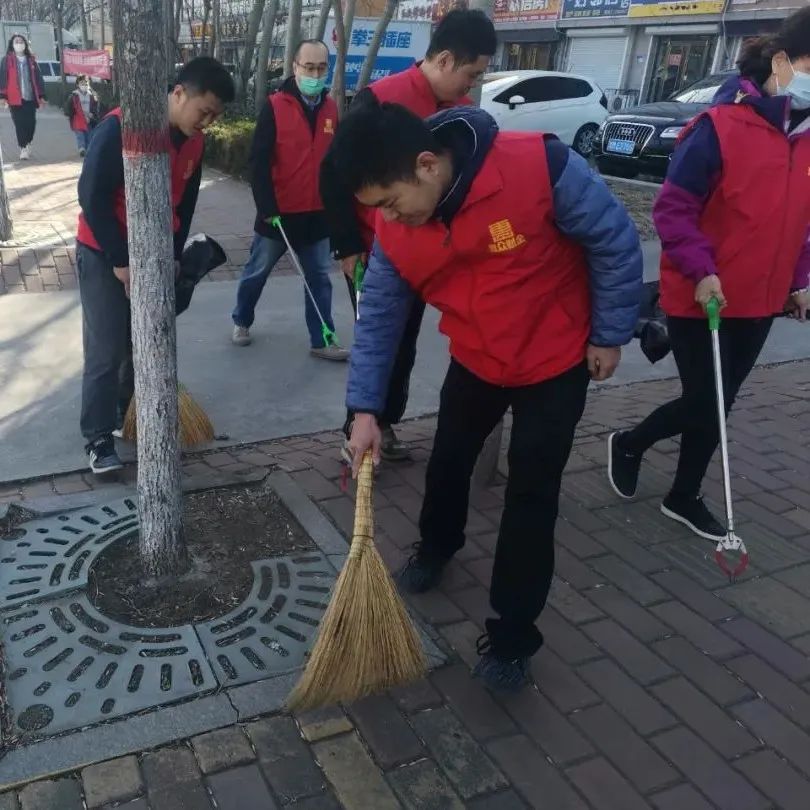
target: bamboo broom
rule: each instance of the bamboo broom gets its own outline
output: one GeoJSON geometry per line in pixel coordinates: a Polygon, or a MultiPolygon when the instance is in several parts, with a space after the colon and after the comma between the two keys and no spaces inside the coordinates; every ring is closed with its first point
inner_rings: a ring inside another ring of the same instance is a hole
{"type": "MultiPolygon", "coordinates": [[[[181,448],[186,449],[214,440],[214,430],[211,421],[201,406],[197,404],[183,385],[178,385],[178,407],[179,439],[181,448]]],[[[127,410],[122,429],[123,438],[127,441],[135,442],[137,435],[137,427],[135,399],[133,395],[127,410]]]]}
{"type": "Polygon", "coordinates": [[[373,519],[372,498],[373,468],[371,453],[366,453],[358,476],[354,531],[348,557],[338,577],[330,603],[324,615],[315,644],[303,673],[287,700],[288,709],[302,711],[342,701],[349,702],[418,678],[426,672],[427,664],[419,637],[389,572],[373,542],[373,519]]]}

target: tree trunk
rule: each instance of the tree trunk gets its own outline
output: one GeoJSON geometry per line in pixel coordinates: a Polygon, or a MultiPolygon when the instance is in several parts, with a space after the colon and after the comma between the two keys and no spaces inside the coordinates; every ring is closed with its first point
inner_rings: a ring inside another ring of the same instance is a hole
{"type": "Polygon", "coordinates": [[[104,50],[106,43],[105,17],[104,10],[104,0],[100,0],[99,7],[100,23],[100,27],[101,49],[104,50]]]}
{"type": "Polygon", "coordinates": [[[398,0],[387,0],[383,13],[376,27],[357,82],[356,91],[360,91],[369,83],[380,46],[383,40],[389,24],[392,19],[398,4],[398,0]]]}
{"type": "Polygon", "coordinates": [[[258,54],[254,88],[255,96],[255,112],[257,117],[267,96],[267,80],[268,64],[272,50],[273,37],[275,24],[279,6],[279,0],[271,0],[265,7],[262,23],[262,39],[258,54]]]}
{"type": "Polygon", "coordinates": [[[5,183],[4,168],[2,157],[2,151],[0,148],[0,241],[7,241],[11,239],[13,235],[13,225],[9,200],[5,183]]]}
{"type": "Polygon", "coordinates": [[[88,29],[87,14],[85,6],[85,0],[79,0],[79,6],[81,27],[82,47],[85,51],[89,49],[89,42],[88,29]]]}
{"type": "Polygon", "coordinates": [[[255,0],[250,13],[244,51],[238,78],[238,94],[240,98],[245,98],[247,94],[247,85],[254,54],[256,49],[256,42],[259,29],[261,23],[265,4],[265,0],[255,0]]]}
{"type": "Polygon", "coordinates": [[[331,95],[337,105],[339,115],[342,115],[345,107],[345,73],[347,50],[347,41],[344,23],[342,0],[333,0],[336,38],[336,59],[332,82],[331,95]]]}
{"type": "MultiPolygon", "coordinates": [[[[63,4],[64,0],[54,0],[53,4],[56,27],[57,45],[59,62],[64,65],[63,9],[63,4]]],[[[67,82],[64,67],[60,71],[61,84],[64,92],[67,82]]]]}
{"type": "Polygon", "coordinates": [[[320,10],[316,31],[314,37],[317,39],[323,40],[325,35],[325,31],[329,16],[330,11],[332,7],[332,0],[323,0],[320,10]]]}
{"type": "Polygon", "coordinates": [[[174,27],[173,34],[174,32],[175,54],[175,61],[181,61],[181,51],[179,43],[179,38],[181,25],[183,2],[183,0],[175,0],[174,27]]]}
{"type": "Polygon", "coordinates": [[[170,86],[173,82],[176,72],[174,68],[176,48],[176,42],[174,34],[174,13],[173,0],[163,0],[163,8],[164,14],[163,27],[165,39],[166,51],[166,57],[165,61],[166,71],[166,85],[170,86]]]}
{"type": "Polygon", "coordinates": [[[221,51],[221,0],[213,0],[212,5],[212,26],[211,49],[211,56],[218,59],[221,51]]]}
{"type": "Polygon", "coordinates": [[[293,63],[294,53],[299,41],[302,9],[302,0],[290,0],[286,34],[285,49],[285,56],[284,73],[285,77],[291,76],[293,72],[293,63]]]}
{"type": "Polygon", "coordinates": [[[356,0],[346,0],[346,3],[344,17],[344,27],[347,39],[347,40],[351,40],[351,33],[356,10],[356,0]]]}
{"type": "Polygon", "coordinates": [[[165,0],[117,0],[113,5],[113,25],[116,41],[115,56],[120,72],[124,168],[131,281],[131,303],[138,432],[138,485],[140,529],[140,551],[146,572],[155,579],[179,574],[187,563],[182,522],[181,470],[178,437],[178,401],[172,216],[170,207],[169,140],[165,78],[167,73],[166,38],[154,34],[165,29],[165,0]]]}
{"type": "Polygon", "coordinates": [[[203,5],[204,9],[203,16],[201,43],[200,54],[208,54],[207,43],[207,33],[211,10],[211,0],[203,0],[203,5]]]}

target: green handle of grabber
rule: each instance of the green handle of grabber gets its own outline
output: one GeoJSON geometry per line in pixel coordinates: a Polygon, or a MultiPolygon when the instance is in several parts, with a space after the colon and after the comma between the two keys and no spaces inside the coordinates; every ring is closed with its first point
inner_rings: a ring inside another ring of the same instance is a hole
{"type": "Polygon", "coordinates": [[[355,265],[354,272],[354,284],[355,292],[359,293],[362,287],[365,271],[365,267],[362,261],[358,260],[355,265]]]}
{"type": "Polygon", "coordinates": [[[712,297],[706,305],[706,311],[708,318],[710,331],[715,332],[719,330],[720,326],[720,302],[716,297],[712,297]]]}
{"type": "Polygon", "coordinates": [[[280,228],[281,224],[281,220],[280,216],[275,216],[271,218],[270,217],[269,221],[272,226],[278,228],[280,228]]]}

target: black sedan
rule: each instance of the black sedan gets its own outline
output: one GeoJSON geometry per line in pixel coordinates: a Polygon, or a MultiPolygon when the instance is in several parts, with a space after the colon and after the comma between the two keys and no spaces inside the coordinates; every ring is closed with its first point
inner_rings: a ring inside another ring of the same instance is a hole
{"type": "Polygon", "coordinates": [[[679,134],[688,121],[708,107],[721,84],[732,74],[727,72],[711,75],[674,94],[668,100],[640,105],[609,116],[601,126],[594,141],[594,157],[599,170],[605,174],[631,178],[641,175],[650,175],[661,180],[665,177],[669,161],[679,134]]]}

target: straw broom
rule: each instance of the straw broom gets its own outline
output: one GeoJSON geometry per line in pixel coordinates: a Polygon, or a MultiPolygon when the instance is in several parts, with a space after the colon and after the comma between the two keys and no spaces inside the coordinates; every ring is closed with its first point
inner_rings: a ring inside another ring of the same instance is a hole
{"type": "Polygon", "coordinates": [[[316,641],[303,674],[287,700],[288,709],[302,711],[342,701],[349,702],[418,678],[426,672],[427,664],[418,635],[386,566],[373,542],[373,514],[371,501],[373,474],[372,454],[366,453],[358,476],[354,531],[348,558],[339,575],[331,601],[324,615],[316,641]]]}
{"type": "MultiPolygon", "coordinates": [[[[178,385],[178,406],[179,440],[181,448],[185,449],[193,447],[203,443],[213,441],[214,437],[214,430],[211,421],[201,406],[197,404],[183,385],[178,385]]],[[[137,433],[136,410],[135,399],[133,395],[127,410],[122,430],[123,437],[126,441],[135,442],[137,433]]]]}

